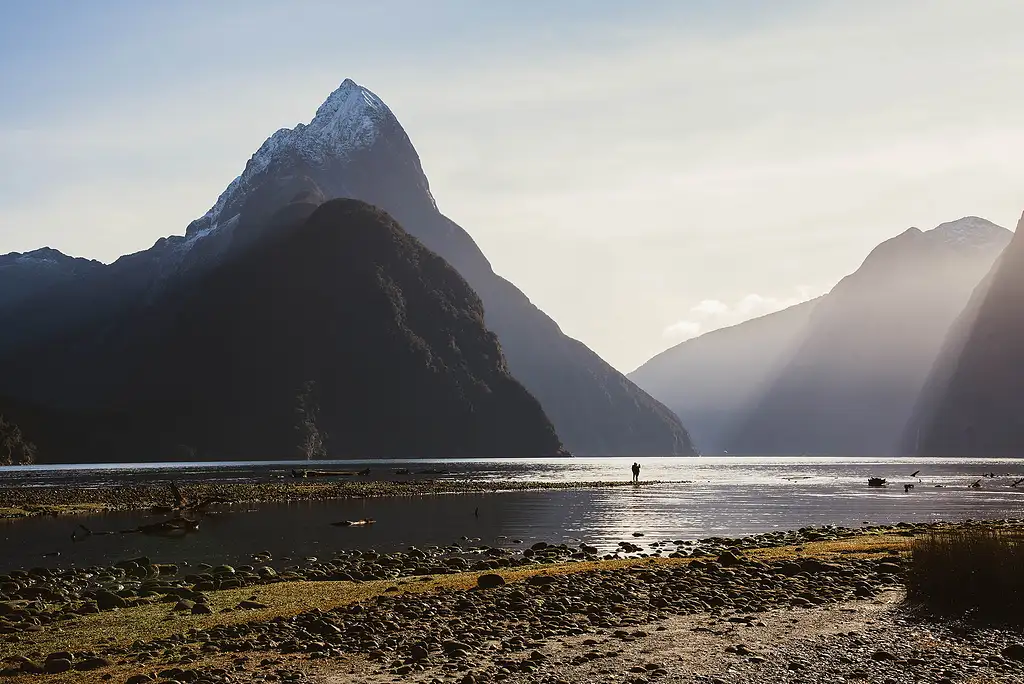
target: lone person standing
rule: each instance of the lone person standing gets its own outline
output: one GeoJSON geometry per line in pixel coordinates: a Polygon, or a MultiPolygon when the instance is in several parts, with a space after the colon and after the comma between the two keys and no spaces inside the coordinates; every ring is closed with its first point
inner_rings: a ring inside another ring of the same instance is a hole
{"type": "Polygon", "coordinates": [[[641,467],[638,463],[634,462],[631,467],[633,478],[633,483],[638,483],[639,476],[641,467]]]}

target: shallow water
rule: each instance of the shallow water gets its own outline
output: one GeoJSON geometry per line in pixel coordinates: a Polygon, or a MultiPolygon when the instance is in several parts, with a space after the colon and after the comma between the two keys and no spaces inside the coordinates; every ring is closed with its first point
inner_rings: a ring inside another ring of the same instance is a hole
{"type": "MultiPolygon", "coordinates": [[[[203,518],[199,531],[175,540],[134,534],[90,537],[74,543],[70,534],[81,521],[95,531],[128,529],[163,518],[141,512],[0,521],[0,570],[33,566],[92,565],[140,555],[150,556],[155,562],[244,562],[253,551],[266,550],[278,557],[329,556],[335,549],[355,547],[390,550],[479,539],[479,543],[516,548],[512,540],[560,542],[581,540],[608,549],[642,531],[643,542],[738,535],[824,524],[852,525],[913,521],[1024,517],[1024,489],[1009,486],[1024,469],[1023,461],[983,459],[877,459],[712,457],[643,459],[642,479],[666,481],[656,485],[588,490],[516,492],[497,495],[453,495],[234,506],[203,518]],[[378,523],[366,528],[332,527],[329,522],[374,517],[378,523]],[[892,486],[882,489],[867,488],[868,476],[887,477],[892,486]],[[901,484],[913,482],[916,488],[906,495],[901,484]],[[981,478],[982,489],[968,489],[970,483],[981,478]],[[921,481],[908,475],[919,469],[921,481]]],[[[372,471],[368,479],[397,480],[431,477],[444,479],[558,481],[629,480],[629,458],[559,460],[317,462],[312,468],[356,470],[368,464],[372,471]],[[406,467],[412,470],[441,467],[451,469],[451,475],[396,476],[393,470],[406,467]]],[[[0,471],[0,485],[57,486],[71,482],[101,484],[172,480],[266,481],[287,472],[296,463],[57,467],[38,466],[0,471]]]]}

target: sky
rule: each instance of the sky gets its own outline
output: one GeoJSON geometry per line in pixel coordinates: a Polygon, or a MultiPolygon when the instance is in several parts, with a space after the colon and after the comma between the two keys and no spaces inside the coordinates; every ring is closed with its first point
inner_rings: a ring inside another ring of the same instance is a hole
{"type": "Polygon", "coordinates": [[[240,1],[0,0],[0,253],[50,246],[69,254],[108,261],[144,249],[202,215],[270,133],[311,119],[319,104],[347,77],[379,94],[403,123],[419,154],[439,208],[471,233],[498,273],[512,281],[559,324],[623,372],[685,339],[820,295],[853,270],[874,246],[914,225],[923,229],[974,214],[1013,229],[1024,206],[1020,153],[1024,148],[1024,4],[1016,0],[776,0],[520,1],[500,4],[467,0],[346,2],[251,0],[240,1]]]}

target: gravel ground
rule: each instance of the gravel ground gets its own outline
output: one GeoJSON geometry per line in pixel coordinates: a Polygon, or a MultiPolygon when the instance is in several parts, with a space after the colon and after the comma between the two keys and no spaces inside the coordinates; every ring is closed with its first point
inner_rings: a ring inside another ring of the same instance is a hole
{"type": "MultiPolygon", "coordinates": [[[[534,673],[512,673],[503,680],[509,684],[590,684],[594,682],[719,684],[804,682],[827,684],[847,682],[1023,682],[1024,664],[1002,657],[991,633],[957,634],[950,629],[906,619],[900,609],[902,591],[886,591],[873,600],[859,600],[811,609],[775,609],[761,614],[752,622],[732,622],[707,615],[674,616],[631,632],[627,637],[602,634],[554,639],[536,649],[529,659],[541,663],[534,673]]],[[[375,674],[367,662],[346,668],[345,673],[317,672],[310,677],[310,684],[378,684],[395,680],[391,674],[375,674]]],[[[440,682],[492,681],[491,669],[502,660],[484,656],[474,665],[487,674],[444,675],[432,670],[407,676],[404,681],[421,683],[440,682]]]]}
{"type": "MultiPolygon", "coordinates": [[[[443,565],[442,553],[430,560],[424,551],[396,558],[394,571],[387,568],[376,553],[364,552],[357,561],[385,571],[383,594],[353,603],[262,619],[257,584],[250,600],[217,610],[241,611],[252,619],[85,650],[48,653],[31,649],[40,630],[59,629],[64,616],[23,606],[29,598],[2,603],[19,614],[0,615],[21,655],[0,666],[0,681],[55,677],[62,684],[85,674],[128,684],[234,684],[414,681],[434,684],[490,682],[553,684],[560,682],[689,682],[711,684],[738,682],[1024,682],[1024,635],[1010,631],[968,629],[913,617],[901,602],[905,560],[899,553],[848,553],[823,558],[805,554],[803,545],[764,555],[752,550],[768,540],[790,538],[787,534],[737,541],[711,555],[638,558],[622,566],[592,560],[589,570],[567,573],[565,566],[543,567],[531,556],[526,566],[508,567],[506,557],[481,562],[506,565],[497,571],[449,576],[477,582],[470,591],[450,583],[435,591],[411,591],[421,581],[410,562],[443,565]],[[410,567],[413,574],[387,578],[410,567]]],[[[249,591],[247,582],[195,577],[191,589],[154,579],[147,589],[123,589],[131,601],[166,612],[163,620],[173,624],[181,612],[215,614],[203,595],[219,596],[229,581],[235,591],[249,591]]],[[[54,578],[23,573],[0,588],[28,595],[53,589],[54,578]]],[[[70,592],[87,578],[75,574],[61,580],[60,592],[70,592]]],[[[836,537],[836,530],[806,530],[791,535],[836,537]]],[[[324,569],[310,568],[302,574],[308,587],[324,569]]],[[[117,612],[131,607],[114,605],[96,609],[117,612]]],[[[127,573],[145,574],[149,569],[139,564],[127,573]]],[[[701,545],[707,555],[717,544],[710,541],[701,545]]],[[[46,605],[42,596],[29,605],[46,605]]]]}

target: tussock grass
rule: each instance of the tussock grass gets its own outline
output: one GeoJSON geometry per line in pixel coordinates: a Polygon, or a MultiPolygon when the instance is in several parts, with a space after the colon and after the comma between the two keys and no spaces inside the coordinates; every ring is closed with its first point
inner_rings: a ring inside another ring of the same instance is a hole
{"type": "Polygon", "coordinates": [[[968,528],[941,532],[916,539],[911,546],[911,563],[907,578],[907,599],[910,604],[939,616],[958,617],[987,624],[1024,626],[1024,531],[968,528]]]}

